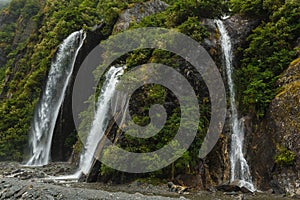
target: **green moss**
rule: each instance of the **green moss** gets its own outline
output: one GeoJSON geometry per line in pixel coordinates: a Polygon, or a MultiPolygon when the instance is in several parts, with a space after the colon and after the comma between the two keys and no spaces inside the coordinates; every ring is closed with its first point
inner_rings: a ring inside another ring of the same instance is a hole
{"type": "Polygon", "coordinates": [[[295,164],[295,162],[296,154],[292,151],[288,150],[288,149],[283,147],[279,147],[278,150],[279,151],[277,155],[276,155],[274,159],[276,163],[282,166],[291,166],[295,164]]]}
{"type": "Polygon", "coordinates": [[[293,95],[297,95],[300,93],[298,93],[300,89],[300,81],[295,81],[291,83],[286,85],[283,88],[282,86],[281,92],[279,92],[276,96],[276,98],[279,98],[288,93],[289,93],[293,95]]]}
{"type": "Polygon", "coordinates": [[[291,67],[296,67],[300,65],[300,57],[291,62],[291,67]]]}

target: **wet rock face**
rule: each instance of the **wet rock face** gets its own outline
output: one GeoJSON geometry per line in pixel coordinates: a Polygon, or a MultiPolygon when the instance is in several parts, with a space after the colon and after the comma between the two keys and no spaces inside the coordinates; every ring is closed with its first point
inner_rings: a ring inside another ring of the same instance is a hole
{"type": "MultiPolygon", "coordinates": [[[[205,162],[205,178],[204,183],[205,187],[209,188],[210,186],[214,186],[219,185],[229,180],[230,172],[229,156],[230,142],[230,130],[228,117],[227,115],[227,120],[221,136],[218,142],[210,154],[206,157],[205,162]]],[[[232,39],[231,41],[233,46],[234,58],[234,65],[237,66],[237,62],[239,59],[236,49],[245,45],[246,39],[253,29],[258,25],[258,21],[250,19],[246,19],[238,15],[236,15],[231,17],[224,20],[224,23],[229,34],[232,39]]],[[[222,51],[219,42],[220,35],[218,30],[213,19],[204,19],[202,22],[205,27],[210,34],[208,38],[204,40],[203,44],[204,48],[208,51],[215,61],[217,65],[221,68],[222,64],[222,51]]],[[[246,117],[246,135],[250,134],[251,130],[251,125],[249,117],[246,117]]],[[[225,70],[224,68],[219,71],[223,72],[223,77],[226,77],[225,70]]]]}
{"type": "Polygon", "coordinates": [[[232,43],[234,50],[234,59],[233,61],[235,66],[238,67],[240,63],[238,63],[242,58],[242,52],[237,51],[238,48],[245,48],[247,44],[246,38],[247,40],[247,38],[258,25],[259,25],[260,21],[256,19],[246,18],[239,15],[235,15],[231,17],[225,20],[224,19],[224,23],[228,32],[232,39],[232,43]]]}
{"type": "Polygon", "coordinates": [[[159,0],[153,0],[143,3],[137,3],[133,5],[133,7],[126,10],[121,13],[119,18],[114,28],[114,33],[126,30],[129,27],[130,23],[135,22],[140,23],[141,19],[152,14],[154,14],[162,11],[166,9],[168,5],[164,2],[159,0]]]}
{"type": "Polygon", "coordinates": [[[254,168],[254,178],[256,179],[257,185],[267,189],[267,187],[272,187],[274,190],[274,181],[277,188],[283,188],[284,192],[290,193],[291,195],[296,194],[300,187],[300,131],[300,58],[299,58],[292,62],[290,66],[281,76],[278,82],[278,84],[283,87],[274,100],[271,102],[269,110],[266,117],[259,130],[254,136],[253,140],[256,145],[252,144],[253,150],[250,162],[254,168]],[[292,164],[276,163],[274,158],[280,153],[278,148],[284,148],[296,155],[292,164]],[[268,181],[263,181],[264,179],[268,181]]]}
{"type": "Polygon", "coordinates": [[[229,144],[229,139],[230,135],[228,134],[222,134],[219,139],[217,143],[213,149],[208,155],[205,160],[205,165],[204,169],[205,177],[203,181],[204,182],[204,186],[205,188],[209,188],[212,186],[216,186],[221,184],[229,180],[230,167],[229,160],[228,148],[229,144]]]}
{"type": "Polygon", "coordinates": [[[245,18],[239,15],[235,15],[225,20],[224,21],[230,36],[233,38],[232,43],[235,49],[242,46],[246,43],[246,39],[251,33],[253,29],[259,25],[259,20],[255,19],[245,18]]]}
{"type": "Polygon", "coordinates": [[[220,46],[218,45],[219,33],[218,33],[216,25],[213,19],[201,19],[201,22],[206,29],[209,34],[209,36],[202,41],[201,45],[208,51],[210,55],[216,63],[217,65],[221,67],[222,60],[222,54],[220,46]]]}

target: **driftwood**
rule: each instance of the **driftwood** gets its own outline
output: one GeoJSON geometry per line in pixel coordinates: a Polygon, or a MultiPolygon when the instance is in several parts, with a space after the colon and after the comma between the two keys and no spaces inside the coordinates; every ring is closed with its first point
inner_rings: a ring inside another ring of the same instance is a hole
{"type": "Polygon", "coordinates": [[[190,188],[185,186],[176,185],[172,182],[168,182],[169,191],[172,192],[176,192],[180,194],[188,194],[187,190],[190,188]]]}

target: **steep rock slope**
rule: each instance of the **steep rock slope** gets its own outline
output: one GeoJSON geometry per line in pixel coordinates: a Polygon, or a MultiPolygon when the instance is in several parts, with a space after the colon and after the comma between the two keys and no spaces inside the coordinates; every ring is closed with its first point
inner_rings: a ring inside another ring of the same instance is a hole
{"type": "Polygon", "coordinates": [[[282,89],[271,103],[265,119],[261,124],[258,132],[253,137],[251,161],[253,168],[253,174],[257,182],[258,186],[266,189],[272,187],[277,192],[286,192],[293,194],[297,192],[299,193],[300,155],[300,105],[300,57],[292,62],[288,69],[282,74],[278,82],[282,89]]]}
{"type": "Polygon", "coordinates": [[[168,5],[164,2],[159,0],[153,0],[155,1],[150,1],[146,2],[133,4],[132,8],[127,9],[123,11],[120,15],[118,20],[115,26],[114,27],[114,33],[128,29],[131,23],[135,22],[138,23],[145,17],[162,11],[165,10],[168,5]]]}

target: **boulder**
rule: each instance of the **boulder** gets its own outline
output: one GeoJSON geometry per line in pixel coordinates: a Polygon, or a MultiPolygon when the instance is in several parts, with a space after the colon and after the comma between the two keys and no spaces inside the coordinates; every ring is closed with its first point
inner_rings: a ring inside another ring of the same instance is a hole
{"type": "Polygon", "coordinates": [[[224,184],[225,185],[220,185],[215,188],[218,190],[224,192],[238,192],[242,189],[240,187],[236,185],[224,184]]]}
{"type": "Polygon", "coordinates": [[[192,188],[198,189],[203,188],[202,178],[200,174],[195,175],[189,174],[181,174],[177,176],[176,175],[175,182],[176,184],[187,187],[192,188]]]}
{"type": "Polygon", "coordinates": [[[238,192],[245,193],[253,193],[253,191],[252,191],[246,187],[245,186],[241,186],[240,181],[238,180],[236,180],[230,183],[228,182],[217,186],[216,189],[220,191],[225,192],[228,194],[229,193],[240,193],[238,192]]]}

